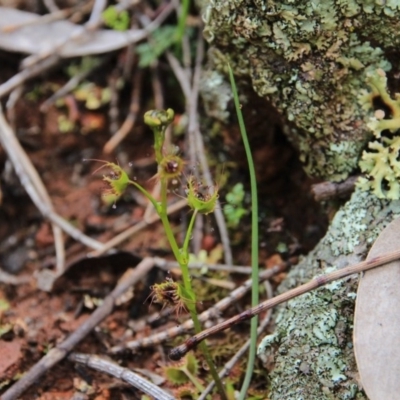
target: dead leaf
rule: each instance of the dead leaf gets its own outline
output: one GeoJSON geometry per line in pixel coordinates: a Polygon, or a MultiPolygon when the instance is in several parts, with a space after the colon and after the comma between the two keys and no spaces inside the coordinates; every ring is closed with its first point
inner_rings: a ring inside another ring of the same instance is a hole
{"type": "MultiPolygon", "coordinates": [[[[366,272],[360,280],[357,296],[354,325],[354,342],[356,359],[363,388],[370,400],[398,400],[400,391],[400,260],[398,260],[366,272]]],[[[367,260],[398,249],[400,242],[400,218],[395,220],[382,231],[372,247],[368,255],[367,260]]]]}
{"type": "Polygon", "coordinates": [[[126,47],[128,44],[139,41],[147,36],[146,30],[134,30],[120,31],[99,29],[93,32],[86,32],[80,40],[73,40],[73,37],[77,37],[80,32],[84,30],[83,26],[77,25],[65,20],[54,21],[41,23],[41,15],[0,6],[0,48],[4,50],[12,51],[30,54],[38,54],[47,50],[52,52],[60,46],[58,50],[61,57],[73,57],[85,55],[104,53],[126,47]]]}

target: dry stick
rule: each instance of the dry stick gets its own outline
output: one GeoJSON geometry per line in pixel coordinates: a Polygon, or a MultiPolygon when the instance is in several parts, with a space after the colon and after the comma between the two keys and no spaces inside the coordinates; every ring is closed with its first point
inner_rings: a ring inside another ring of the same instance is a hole
{"type": "MultiPolygon", "coordinates": [[[[185,333],[193,328],[193,321],[190,319],[179,325],[155,334],[138,340],[134,340],[118,346],[114,346],[111,350],[112,353],[118,353],[128,348],[133,351],[143,347],[150,347],[168,340],[178,335],[185,333]]],[[[199,317],[200,322],[208,321],[211,318],[219,316],[223,311],[246,294],[251,289],[252,281],[250,278],[240,286],[231,292],[228,296],[221,300],[212,307],[200,314],[199,317]]],[[[283,263],[261,272],[259,278],[260,282],[270,278],[276,274],[285,270],[290,263],[283,263]]]]}
{"type": "Polygon", "coordinates": [[[340,198],[345,197],[349,195],[353,192],[357,179],[358,181],[359,176],[352,176],[342,182],[337,183],[328,181],[315,184],[311,186],[311,191],[316,201],[323,201],[328,200],[334,198],[340,198]]]}
{"type": "Polygon", "coordinates": [[[68,360],[70,361],[79,363],[99,371],[104,372],[124,381],[140,390],[144,393],[158,400],[174,400],[174,397],[146,379],[126,368],[120,366],[114,362],[107,360],[96,355],[90,355],[79,353],[73,353],[68,356],[68,360]]]}
{"type": "Polygon", "coordinates": [[[0,141],[8,155],[19,178],[22,185],[25,189],[33,202],[45,218],[46,217],[53,223],[59,227],[73,238],[94,249],[99,249],[103,247],[101,243],[85,235],[61,217],[53,210],[52,206],[47,203],[43,196],[48,197],[47,193],[39,176],[33,165],[15,136],[9,125],[8,126],[0,107],[0,141]],[[41,191],[39,195],[38,190],[41,186],[41,191]]]}
{"type": "Polygon", "coordinates": [[[2,395],[1,400],[12,400],[16,399],[33,384],[48,370],[60,361],[83,339],[102,321],[112,312],[116,301],[121,295],[150,271],[154,264],[152,258],[145,258],[133,269],[129,269],[120,280],[118,284],[112,292],[105,298],[103,302],[79,328],[68,337],[65,341],[53,348],[38,362],[18,381],[13,385],[2,395]]]}
{"type": "MultiPolygon", "coordinates": [[[[238,362],[242,359],[243,355],[247,352],[249,347],[251,343],[251,339],[248,339],[230,360],[227,362],[219,373],[219,377],[222,379],[229,374],[229,373],[238,362]]],[[[257,330],[257,336],[260,336],[264,331],[268,324],[269,324],[272,313],[272,309],[271,308],[261,322],[257,330]]],[[[215,385],[215,381],[211,381],[197,400],[205,400],[208,394],[211,392],[215,385]]],[[[272,298],[272,288],[268,281],[266,281],[267,290],[268,298],[272,298]]]]}
{"type": "Polygon", "coordinates": [[[362,272],[393,261],[400,258],[400,250],[377,257],[372,258],[359,263],[333,272],[328,274],[317,277],[307,283],[286,292],[245,311],[223,322],[203,331],[196,335],[190,338],[183,344],[171,350],[169,357],[173,360],[178,360],[202,341],[208,337],[216,333],[229,328],[234,325],[252,318],[260,313],[298,296],[334,281],[356,273],[362,272]]]}
{"type": "Polygon", "coordinates": [[[109,154],[115,149],[134,127],[140,108],[140,100],[142,89],[142,70],[138,69],[135,74],[132,91],[132,98],[129,113],[127,117],[122,125],[113,135],[106,143],[103,148],[104,153],[109,154]]]}
{"type": "MultiPolygon", "coordinates": [[[[97,250],[93,251],[88,254],[89,257],[96,257],[102,254],[116,246],[138,232],[145,228],[149,225],[159,220],[160,219],[158,215],[154,214],[147,221],[143,220],[117,235],[107,242],[101,245],[101,247],[97,250]]],[[[167,209],[167,214],[171,214],[181,209],[188,204],[186,199],[181,199],[181,200],[171,205],[167,209]]]]}

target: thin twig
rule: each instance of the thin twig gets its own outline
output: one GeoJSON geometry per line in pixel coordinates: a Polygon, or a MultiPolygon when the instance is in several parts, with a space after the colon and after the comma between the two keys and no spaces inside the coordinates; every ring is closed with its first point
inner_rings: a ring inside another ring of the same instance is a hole
{"type": "Polygon", "coordinates": [[[212,335],[221,331],[229,328],[234,325],[250,319],[262,312],[274,307],[289,300],[325,285],[333,281],[380,266],[387,263],[391,262],[400,258],[400,250],[380,256],[372,258],[351,266],[340,269],[331,273],[320,276],[298,287],[288,291],[247,310],[223,322],[203,331],[196,335],[190,338],[181,345],[171,350],[169,357],[173,360],[178,360],[183,357],[186,353],[196,346],[202,341],[212,335]]]}
{"type": "MultiPolygon", "coordinates": [[[[247,352],[249,347],[251,343],[251,339],[248,339],[230,360],[227,362],[219,373],[219,377],[222,379],[229,374],[229,373],[238,362],[242,359],[243,355],[247,352]]],[[[267,326],[270,322],[272,312],[271,308],[261,322],[257,330],[257,336],[260,336],[264,331],[267,326]]],[[[198,399],[199,400],[205,400],[207,396],[211,392],[215,385],[215,381],[211,381],[204,391],[198,399]]],[[[271,286],[268,281],[266,281],[267,291],[267,298],[272,298],[272,290],[271,286]]]]}
{"type": "Polygon", "coordinates": [[[311,187],[311,191],[316,201],[325,201],[334,198],[341,198],[349,196],[354,190],[357,181],[360,176],[352,176],[342,182],[331,182],[327,181],[312,185],[311,187]]]}
{"type": "MultiPolygon", "coordinates": [[[[71,41],[79,39],[86,33],[86,29],[78,25],[77,30],[76,30],[64,41],[53,48],[47,49],[40,54],[36,54],[26,58],[23,70],[15,75],[7,81],[0,85],[0,99],[2,97],[27,80],[47,70],[56,64],[61,58],[59,52],[63,46],[68,44],[71,41]],[[29,68],[25,68],[25,63],[29,65],[29,68]]],[[[128,31],[126,33],[127,37],[125,45],[132,44],[144,39],[153,31],[158,28],[171,12],[173,8],[172,4],[167,4],[155,20],[151,22],[147,28],[142,30],[128,31]]],[[[116,48],[105,48],[103,52],[115,50],[123,46],[121,45],[116,48]]],[[[123,9],[123,5],[121,4],[115,7],[119,10],[123,9]]],[[[131,6],[130,2],[125,2],[124,6],[127,7],[131,6]]],[[[98,53],[102,52],[99,48],[98,53]]],[[[76,54],[71,54],[71,56],[76,54]]]]}
{"type": "MultiPolygon", "coordinates": [[[[134,351],[143,347],[151,347],[187,332],[193,328],[193,321],[190,319],[179,325],[147,337],[141,339],[128,342],[122,345],[114,346],[111,350],[112,353],[118,353],[127,349],[134,351]]],[[[234,290],[226,297],[218,302],[212,307],[200,314],[199,317],[200,322],[204,322],[214,317],[218,316],[233,303],[236,302],[246,294],[251,287],[252,281],[251,279],[247,280],[240,286],[234,290]]],[[[260,282],[269,279],[273,276],[287,269],[288,263],[283,263],[265,271],[260,274],[260,282]]]]}
{"type": "Polygon", "coordinates": [[[0,99],[13,90],[17,87],[21,85],[29,79],[34,77],[56,65],[60,59],[57,55],[53,55],[48,58],[36,64],[24,69],[0,85],[0,99]]]}
{"type": "Polygon", "coordinates": [[[1,400],[15,400],[44,374],[48,370],[60,361],[103,320],[112,312],[116,301],[121,295],[150,271],[154,264],[152,258],[145,258],[133,269],[129,269],[121,279],[113,291],[105,298],[103,302],[79,328],[74,332],[64,341],[51,350],[24,375],[2,395],[1,400]]]}
{"type": "Polygon", "coordinates": [[[142,70],[138,69],[135,74],[132,91],[131,102],[129,113],[127,117],[122,125],[113,135],[107,142],[104,146],[103,151],[107,154],[111,153],[131,131],[136,121],[140,107],[140,99],[142,91],[142,76],[143,78],[142,70]]]}
{"type": "Polygon", "coordinates": [[[68,356],[68,360],[70,361],[79,363],[98,371],[104,372],[121,380],[135,387],[144,393],[158,400],[174,400],[175,398],[154,384],[128,369],[120,366],[114,362],[100,357],[96,355],[90,355],[79,353],[73,353],[68,356]]]}
{"type": "Polygon", "coordinates": [[[12,274],[10,274],[0,269],[0,282],[12,285],[18,285],[27,283],[31,281],[33,277],[24,275],[25,276],[18,276],[18,277],[12,274]]]}

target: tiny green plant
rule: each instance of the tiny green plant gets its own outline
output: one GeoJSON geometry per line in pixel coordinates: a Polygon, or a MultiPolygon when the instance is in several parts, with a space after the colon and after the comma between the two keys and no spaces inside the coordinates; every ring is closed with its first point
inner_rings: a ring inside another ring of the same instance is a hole
{"type": "Polygon", "coordinates": [[[118,11],[115,6],[109,6],[103,11],[102,16],[104,22],[106,26],[118,31],[126,31],[129,26],[129,16],[126,10],[122,11],[118,11]]]}
{"type": "MultiPolygon", "coordinates": [[[[171,108],[166,110],[150,110],[144,114],[144,122],[152,129],[154,136],[154,145],[155,157],[158,167],[156,177],[160,182],[160,199],[156,199],[143,187],[138,183],[130,179],[127,173],[117,164],[105,161],[100,168],[108,168],[109,173],[103,176],[103,180],[107,183],[108,188],[103,194],[103,200],[109,204],[115,204],[129,185],[136,187],[153,205],[163,225],[165,233],[175,258],[180,266],[182,274],[182,283],[175,282],[168,278],[165,282],[152,286],[152,301],[161,303],[168,306],[173,306],[177,314],[183,311],[188,311],[193,321],[196,333],[202,331],[196,308],[196,295],[193,289],[188,267],[189,259],[189,243],[192,235],[195,219],[198,214],[207,214],[213,212],[216,206],[218,197],[218,186],[208,187],[193,176],[188,176],[186,192],[188,206],[193,210],[182,247],[179,246],[170,223],[167,211],[167,197],[169,189],[169,183],[182,175],[185,163],[175,151],[169,151],[164,148],[165,134],[167,128],[174,119],[174,112],[171,108]]],[[[205,343],[201,343],[200,348],[209,367],[210,372],[216,383],[221,399],[227,398],[221,381],[216,370],[209,351],[205,343]]]]}
{"type": "Polygon", "coordinates": [[[237,183],[226,196],[227,204],[224,205],[223,210],[225,216],[227,220],[228,227],[232,228],[236,228],[239,224],[243,216],[249,212],[243,207],[243,204],[245,193],[244,188],[242,183],[237,183]]]}
{"type": "MultiPolygon", "coordinates": [[[[252,307],[256,306],[259,301],[258,277],[259,273],[258,260],[258,210],[257,187],[255,169],[252,155],[245,126],[238,95],[236,84],[231,66],[228,63],[228,68],[236,112],[239,124],[241,134],[245,149],[247,161],[248,161],[251,189],[252,235],[251,251],[252,281],[252,307]]],[[[251,330],[250,337],[251,341],[248,361],[246,373],[239,397],[240,400],[244,400],[247,395],[247,391],[252,377],[254,366],[256,353],[258,318],[251,319],[251,330]]]]}

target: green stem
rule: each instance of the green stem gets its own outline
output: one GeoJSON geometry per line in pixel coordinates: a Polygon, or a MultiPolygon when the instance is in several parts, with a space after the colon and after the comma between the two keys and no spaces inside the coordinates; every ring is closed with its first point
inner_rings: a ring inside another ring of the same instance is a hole
{"type": "Polygon", "coordinates": [[[183,261],[183,257],[175,238],[173,234],[173,231],[168,218],[167,209],[167,192],[168,180],[161,178],[161,205],[158,209],[158,213],[162,222],[163,226],[175,258],[180,265],[183,261]]]}
{"type": "Polygon", "coordinates": [[[133,185],[134,186],[151,202],[155,209],[158,214],[159,212],[160,206],[158,203],[150,193],[140,185],[137,183],[133,181],[129,180],[129,184],[133,185]]]}
{"type": "Polygon", "coordinates": [[[176,37],[176,42],[178,43],[181,41],[185,31],[185,27],[188,13],[189,10],[190,0],[183,0],[182,3],[181,8],[181,12],[179,16],[178,27],[177,26],[176,37]]]}
{"type": "Polygon", "coordinates": [[[187,367],[181,370],[183,371],[194,385],[199,392],[203,392],[205,388],[204,387],[196,377],[191,373],[187,367]]]}
{"type": "MultiPolygon", "coordinates": [[[[259,274],[258,261],[258,211],[257,188],[255,169],[250,147],[241,109],[233,72],[229,64],[228,63],[228,68],[235,106],[242,138],[244,145],[249,168],[251,188],[252,214],[252,235],[251,254],[252,276],[252,307],[256,306],[259,302],[259,293],[258,278],[259,274]]],[[[245,378],[243,383],[239,397],[240,400],[244,400],[247,394],[248,388],[250,384],[254,367],[256,352],[258,317],[254,317],[251,321],[251,330],[250,337],[251,341],[248,361],[245,378]]]]}

